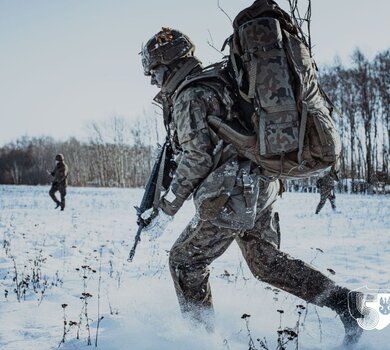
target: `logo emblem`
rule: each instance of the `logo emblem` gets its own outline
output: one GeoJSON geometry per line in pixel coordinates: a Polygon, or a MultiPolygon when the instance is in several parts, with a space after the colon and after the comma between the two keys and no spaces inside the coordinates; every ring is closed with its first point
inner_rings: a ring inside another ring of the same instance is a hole
{"type": "Polygon", "coordinates": [[[349,294],[348,303],[349,310],[353,318],[357,320],[358,325],[365,330],[372,330],[374,329],[381,330],[390,324],[390,291],[377,291],[371,290],[366,286],[350,292],[349,294]]]}

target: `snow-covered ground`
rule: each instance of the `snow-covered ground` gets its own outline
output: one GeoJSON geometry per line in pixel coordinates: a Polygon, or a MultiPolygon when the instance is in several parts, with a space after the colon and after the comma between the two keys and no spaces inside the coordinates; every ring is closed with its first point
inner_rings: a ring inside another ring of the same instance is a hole
{"type": "MultiPolygon", "coordinates": [[[[246,320],[256,349],[260,349],[258,339],[266,339],[270,350],[276,349],[277,331],[281,317],[282,327],[294,327],[298,319],[296,305],[307,305],[303,301],[286,293],[274,289],[252,277],[235,244],[212,265],[211,282],[216,313],[216,330],[212,335],[201,329],[193,328],[182,320],[168,269],[168,250],[193,214],[192,202],[187,202],[163,236],[156,241],[149,241],[146,236],[139,245],[133,263],[126,262],[136,230],[134,205],[138,204],[143,193],[141,189],[115,189],[69,188],[66,211],[56,211],[48,195],[49,187],[0,186],[0,337],[0,350],[88,349],[88,337],[94,348],[97,334],[97,348],[104,350],[128,350],[217,349],[244,350],[250,348],[246,320]],[[240,317],[245,313],[252,316],[245,320],[240,317]],[[282,315],[277,310],[285,310],[282,315]]],[[[337,203],[340,213],[332,213],[328,202],[319,215],[313,214],[320,195],[304,193],[285,193],[275,206],[281,217],[282,242],[281,249],[312,264],[339,283],[352,289],[364,286],[384,290],[390,287],[390,197],[378,196],[337,195],[337,203]]],[[[308,305],[302,316],[299,334],[299,349],[336,349],[342,341],[343,329],[340,320],[329,310],[308,305]]],[[[357,349],[390,349],[390,326],[380,331],[365,331],[357,349]]],[[[290,341],[288,349],[296,349],[296,343],[290,341]]]]}

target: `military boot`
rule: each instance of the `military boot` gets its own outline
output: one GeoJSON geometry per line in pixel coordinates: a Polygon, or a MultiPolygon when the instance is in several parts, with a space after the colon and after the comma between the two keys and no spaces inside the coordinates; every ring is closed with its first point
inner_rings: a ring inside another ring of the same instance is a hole
{"type": "Polygon", "coordinates": [[[324,305],[332,309],[339,315],[340,319],[343,324],[345,330],[345,334],[343,342],[343,346],[350,347],[356,344],[359,340],[362,334],[363,330],[357,323],[357,318],[363,318],[364,316],[359,310],[358,306],[361,301],[362,294],[358,292],[348,290],[347,288],[336,287],[330,294],[324,305]]]}
{"type": "Polygon", "coordinates": [[[203,328],[209,333],[214,333],[214,328],[215,319],[214,310],[212,304],[208,305],[200,305],[197,303],[188,302],[181,297],[179,297],[179,303],[182,315],[184,319],[188,322],[190,326],[197,328],[203,328]]]}
{"type": "Polygon", "coordinates": [[[190,326],[197,328],[199,328],[197,327],[203,328],[209,333],[213,333],[215,329],[215,324],[214,313],[212,309],[196,307],[189,312],[187,312],[183,313],[183,317],[189,322],[190,326]]]}

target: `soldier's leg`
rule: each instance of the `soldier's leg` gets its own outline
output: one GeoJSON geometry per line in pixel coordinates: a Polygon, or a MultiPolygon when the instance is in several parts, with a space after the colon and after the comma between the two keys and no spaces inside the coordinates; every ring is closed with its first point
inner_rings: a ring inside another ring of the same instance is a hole
{"type": "Polygon", "coordinates": [[[208,265],[225,251],[234,239],[235,231],[227,229],[221,229],[205,221],[199,221],[190,223],[176,241],[170,251],[169,265],[180,307],[184,316],[188,316],[195,321],[202,323],[210,330],[212,329],[213,317],[212,297],[209,282],[209,272],[208,265]]]}
{"type": "Polygon", "coordinates": [[[336,209],[335,198],[336,198],[334,194],[332,192],[328,197],[329,200],[331,204],[331,206],[334,212],[336,209]]]}
{"type": "Polygon", "coordinates": [[[66,192],[67,194],[66,189],[66,187],[64,186],[60,186],[59,190],[61,198],[60,204],[62,212],[63,211],[65,207],[65,202],[66,192]]]}
{"type": "Polygon", "coordinates": [[[237,235],[236,240],[249,267],[254,276],[259,279],[285,291],[289,292],[308,301],[314,302],[322,292],[327,290],[333,286],[333,282],[324,275],[299,259],[295,259],[279,250],[280,240],[277,230],[277,224],[272,210],[273,204],[277,198],[277,183],[272,182],[270,183],[263,183],[263,187],[257,202],[257,209],[256,220],[254,228],[249,230],[244,231],[237,235]]]}
{"type": "MultiPolygon", "coordinates": [[[[241,233],[235,238],[251,271],[255,277],[274,286],[314,304],[320,306],[326,306],[337,312],[343,323],[346,333],[344,343],[354,343],[358,341],[362,330],[351,316],[349,312],[347,299],[352,294],[348,289],[336,286],[334,282],[322,273],[313,267],[299,259],[295,259],[277,248],[278,242],[278,236],[274,220],[272,213],[271,206],[264,209],[259,208],[254,228],[241,233]]],[[[358,312],[354,309],[355,317],[359,317],[358,312]]]]}
{"type": "Polygon", "coordinates": [[[323,194],[321,194],[320,201],[318,205],[317,204],[316,212],[314,213],[318,214],[323,207],[327,199],[327,196],[323,194]]]}
{"type": "Polygon", "coordinates": [[[270,284],[276,287],[317,305],[321,305],[322,296],[326,297],[326,293],[334,287],[334,283],[326,276],[301,260],[295,259],[289,255],[279,250],[275,242],[277,235],[276,231],[272,224],[269,211],[267,209],[263,214],[259,221],[260,227],[241,233],[236,239],[247,263],[253,275],[260,280],[270,284]],[[274,239],[270,239],[272,231],[274,239]],[[270,225],[264,226],[260,226],[264,223],[270,225]]]}
{"type": "Polygon", "coordinates": [[[56,208],[58,208],[60,206],[60,202],[57,198],[55,194],[58,190],[57,186],[52,185],[50,189],[49,194],[53,201],[57,204],[56,208]]]}
{"type": "Polygon", "coordinates": [[[255,277],[276,287],[301,298],[306,301],[322,307],[325,306],[331,308],[339,315],[345,329],[344,345],[349,345],[357,343],[363,331],[354,319],[363,317],[359,310],[356,302],[348,303],[348,299],[357,298],[357,293],[336,285],[333,281],[320,272],[304,262],[278,250],[273,242],[268,242],[262,239],[255,232],[250,231],[237,238],[237,240],[249,267],[255,277]]]}

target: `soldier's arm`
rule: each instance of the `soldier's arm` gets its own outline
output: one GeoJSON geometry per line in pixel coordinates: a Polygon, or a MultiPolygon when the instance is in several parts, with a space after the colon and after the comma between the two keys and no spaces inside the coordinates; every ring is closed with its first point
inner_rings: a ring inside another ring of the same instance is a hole
{"type": "Polygon", "coordinates": [[[206,120],[208,109],[207,102],[203,99],[200,91],[192,89],[188,89],[187,91],[183,91],[174,105],[173,120],[176,126],[178,139],[182,152],[171,185],[171,191],[168,197],[162,199],[160,206],[163,211],[170,215],[174,215],[179,209],[183,203],[193,192],[200,183],[209,173],[213,166],[213,158],[212,154],[214,146],[210,136],[206,120]]]}
{"type": "Polygon", "coordinates": [[[56,167],[50,172],[49,170],[48,172],[53,178],[52,183],[55,184],[57,182],[56,177],[57,179],[58,168],[57,164],[56,167]]]}

